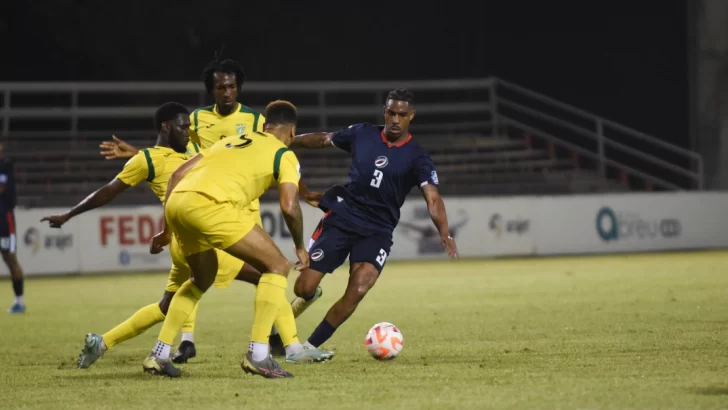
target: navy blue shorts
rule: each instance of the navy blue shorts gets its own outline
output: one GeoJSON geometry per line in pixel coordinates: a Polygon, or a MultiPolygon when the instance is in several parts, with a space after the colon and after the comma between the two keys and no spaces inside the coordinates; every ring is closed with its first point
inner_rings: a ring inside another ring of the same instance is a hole
{"type": "Polygon", "coordinates": [[[330,273],[343,264],[348,256],[350,263],[367,262],[372,264],[381,274],[393,243],[391,233],[372,232],[366,234],[343,229],[339,226],[346,226],[346,222],[339,219],[336,215],[329,211],[323,216],[309,242],[310,268],[323,273],[330,273]]]}
{"type": "Polygon", "coordinates": [[[14,211],[5,211],[0,216],[0,252],[13,254],[16,253],[16,229],[14,211]]]}

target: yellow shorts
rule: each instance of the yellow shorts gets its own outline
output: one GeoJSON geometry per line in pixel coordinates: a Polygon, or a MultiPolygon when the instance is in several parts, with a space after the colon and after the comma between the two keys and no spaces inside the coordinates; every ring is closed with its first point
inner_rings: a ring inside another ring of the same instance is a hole
{"type": "Polygon", "coordinates": [[[250,232],[256,224],[261,222],[260,214],[246,209],[240,209],[235,205],[229,202],[218,202],[203,194],[195,192],[173,192],[168,199],[165,208],[166,220],[179,243],[182,252],[185,256],[205,251],[211,249],[225,249],[233,245],[250,232]]]}
{"type": "MultiPolygon", "coordinates": [[[[184,255],[175,236],[173,235],[169,248],[172,259],[172,265],[167,285],[165,290],[169,292],[177,292],[182,284],[190,278],[191,270],[185,259],[184,255]]],[[[215,278],[214,286],[220,289],[224,289],[228,287],[237,276],[245,263],[241,260],[232,256],[221,250],[216,250],[218,261],[218,271],[215,278]]]]}

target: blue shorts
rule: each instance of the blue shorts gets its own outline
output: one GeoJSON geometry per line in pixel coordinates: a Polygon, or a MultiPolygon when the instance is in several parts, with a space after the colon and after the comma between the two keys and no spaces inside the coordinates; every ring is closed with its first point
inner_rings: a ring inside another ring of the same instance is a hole
{"type": "Polygon", "coordinates": [[[339,218],[330,211],[323,216],[309,242],[310,268],[323,273],[330,273],[343,264],[348,256],[351,264],[362,262],[371,263],[381,274],[393,243],[391,233],[373,232],[363,233],[341,228],[341,226],[352,226],[339,218]]]}

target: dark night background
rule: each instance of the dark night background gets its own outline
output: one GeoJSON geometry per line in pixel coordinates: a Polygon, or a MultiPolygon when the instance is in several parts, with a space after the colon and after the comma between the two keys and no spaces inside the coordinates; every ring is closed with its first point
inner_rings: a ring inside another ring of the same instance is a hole
{"type": "Polygon", "coordinates": [[[493,0],[477,2],[350,2],[218,1],[185,5],[179,1],[78,2],[61,0],[52,2],[11,2],[0,7],[0,40],[3,53],[0,81],[51,81],[198,80],[202,68],[221,44],[227,44],[227,55],[244,63],[249,81],[424,79],[497,76],[686,147],[688,143],[687,17],[685,1],[515,1],[493,0]]]}

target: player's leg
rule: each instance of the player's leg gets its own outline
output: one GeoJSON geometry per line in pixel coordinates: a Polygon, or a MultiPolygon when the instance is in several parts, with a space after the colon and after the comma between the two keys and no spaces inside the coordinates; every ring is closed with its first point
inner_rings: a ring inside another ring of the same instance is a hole
{"type": "Polygon", "coordinates": [[[248,283],[254,285],[252,286],[257,286],[259,282],[261,277],[261,273],[251,265],[246,263],[241,269],[235,279],[236,280],[248,283]]]}
{"type": "MultiPolygon", "coordinates": [[[[188,360],[196,357],[196,347],[194,343],[194,332],[199,304],[197,304],[182,325],[182,334],[180,344],[172,357],[173,363],[187,363],[188,360]]],[[[170,284],[167,289],[172,285],[175,293],[182,285],[187,280],[191,277],[191,270],[185,258],[176,236],[175,235],[170,243],[169,250],[173,263],[173,271],[170,276],[170,284]]],[[[169,303],[164,311],[166,316],[169,303]]]]}
{"type": "Polygon", "coordinates": [[[4,262],[10,272],[15,298],[13,304],[7,312],[12,314],[25,312],[24,293],[24,278],[22,269],[18,261],[16,251],[17,245],[14,212],[8,211],[5,216],[0,222],[0,250],[4,262]]]}
{"type": "Polygon", "coordinates": [[[156,324],[161,323],[164,319],[170,302],[175,292],[166,291],[160,301],[146,306],[138,310],[130,317],[126,320],[102,335],[91,333],[87,334],[84,341],[84,346],[77,362],[78,368],[88,368],[97,360],[104,355],[106,351],[111,350],[114,346],[137,336],[156,324]]]}
{"type": "Polygon", "coordinates": [[[358,241],[352,248],[350,257],[351,269],[349,281],[344,294],[330,309],[323,320],[317,327],[307,341],[307,345],[314,347],[319,347],[329,339],[336,330],[340,326],[351,316],[368,292],[375,284],[383,268],[391,246],[391,238],[384,235],[373,235],[358,241]]]}

